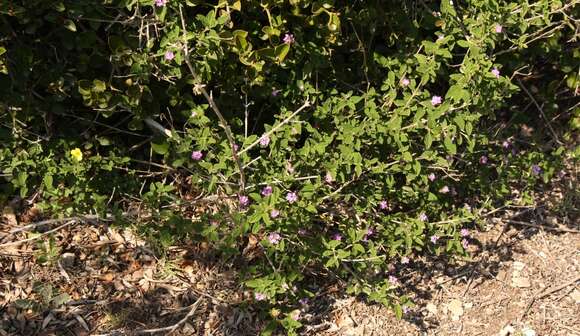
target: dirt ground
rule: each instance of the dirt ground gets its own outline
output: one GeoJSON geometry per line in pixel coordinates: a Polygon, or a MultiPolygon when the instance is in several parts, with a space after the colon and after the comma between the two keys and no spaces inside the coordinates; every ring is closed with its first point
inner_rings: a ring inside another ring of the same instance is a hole
{"type": "MultiPolygon", "coordinates": [[[[21,232],[9,232],[33,220],[4,211],[0,228],[0,335],[131,335],[135,334],[182,335],[257,335],[264,326],[253,307],[243,304],[250,295],[236,284],[236,272],[214,256],[207,246],[200,244],[170,247],[163,255],[128,229],[113,228],[97,222],[54,222],[54,240],[48,235],[32,237],[21,232]],[[11,243],[23,239],[32,239],[18,244],[11,243]]],[[[537,206],[526,208],[507,207],[492,215],[485,229],[472,235],[471,248],[472,258],[451,264],[441,260],[416,259],[410,263],[401,280],[417,304],[399,320],[387,308],[336,292],[321,296],[302,309],[301,320],[304,324],[301,335],[550,335],[580,335],[580,239],[577,214],[578,198],[574,183],[565,188],[556,188],[538,200],[537,206]]]]}

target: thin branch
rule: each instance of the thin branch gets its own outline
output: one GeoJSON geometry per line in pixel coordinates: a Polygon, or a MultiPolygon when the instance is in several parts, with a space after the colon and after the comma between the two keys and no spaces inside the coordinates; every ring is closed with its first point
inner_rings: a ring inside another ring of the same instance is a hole
{"type": "MultiPolygon", "coordinates": [[[[307,99],[304,104],[279,124],[275,126],[269,131],[264,134],[263,137],[268,137],[275,132],[280,128],[287,123],[295,116],[303,110],[311,105],[309,101],[307,99]]],[[[261,139],[259,139],[254,142],[248,146],[239,151],[238,154],[240,155],[246,152],[254,147],[259,144],[260,140],[261,139]]]]}
{"type": "Polygon", "coordinates": [[[77,220],[72,220],[56,228],[45,232],[37,236],[17,241],[0,244],[0,248],[6,247],[8,246],[19,245],[23,243],[36,240],[49,234],[57,231],[65,227],[77,222],[77,220]]]}
{"type": "Polygon", "coordinates": [[[546,289],[539,293],[534,296],[530,301],[524,310],[524,311],[520,319],[521,320],[525,317],[535,301],[543,298],[551,294],[569,286],[574,284],[579,281],[580,281],[580,275],[576,275],[576,277],[558,286],[551,289],[546,289]]]}
{"type": "Polygon", "coordinates": [[[511,224],[531,227],[538,228],[551,231],[567,232],[572,233],[580,233],[580,231],[572,229],[556,227],[548,226],[547,225],[535,224],[521,221],[511,220],[506,221],[511,224]]]}
{"type": "Polygon", "coordinates": [[[164,335],[168,335],[174,331],[179,327],[185,323],[190,317],[194,315],[200,303],[201,303],[202,297],[200,297],[195,303],[191,305],[191,309],[185,317],[173,325],[167,327],[152,329],[148,329],[136,331],[136,334],[139,335],[151,334],[164,332],[164,335]]]}
{"type": "Polygon", "coordinates": [[[517,79],[519,84],[532,101],[539,111],[544,119],[554,139],[557,143],[561,145],[563,143],[559,141],[559,140],[557,135],[554,129],[553,129],[549,120],[545,114],[542,108],[538,103],[531,93],[529,91],[523,84],[520,79],[517,79]]]}
{"type": "Polygon", "coordinates": [[[102,218],[102,216],[94,215],[85,215],[87,216],[72,217],[57,219],[53,219],[45,220],[33,223],[20,227],[14,229],[9,232],[9,234],[13,234],[24,231],[28,231],[36,228],[41,226],[48,225],[60,222],[71,221],[80,221],[84,220],[84,221],[100,219],[98,220],[110,220],[107,215],[107,218],[102,218]]]}
{"type": "MultiPolygon", "coordinates": [[[[245,189],[245,177],[242,164],[238,156],[238,152],[237,152],[234,138],[230,128],[226,120],[210,94],[209,95],[203,84],[197,83],[194,88],[194,92],[197,91],[201,92],[220,121],[220,126],[224,129],[231,148],[234,160],[238,168],[240,175],[240,193],[244,193],[245,189]]],[[[187,37],[187,31],[183,14],[182,6],[180,4],[179,8],[182,27],[183,31],[184,55],[185,62],[193,78],[197,81],[198,77],[189,59],[189,51],[187,37]]]]}

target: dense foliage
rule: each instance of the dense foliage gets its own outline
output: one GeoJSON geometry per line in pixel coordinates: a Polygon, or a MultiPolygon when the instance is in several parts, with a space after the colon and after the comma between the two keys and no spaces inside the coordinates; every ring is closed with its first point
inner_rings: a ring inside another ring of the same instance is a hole
{"type": "Polygon", "coordinates": [[[463,254],[470,241],[469,232],[484,209],[508,202],[531,203],[529,193],[537,184],[549,181],[560,169],[560,163],[579,126],[580,110],[575,104],[580,82],[578,35],[578,1],[529,0],[405,1],[222,0],[205,2],[194,0],[10,0],[0,3],[0,161],[3,169],[0,185],[5,201],[17,195],[50,214],[121,213],[138,207],[141,214],[147,214],[143,229],[167,246],[180,239],[207,240],[226,257],[244,252],[246,285],[254,290],[254,300],[267,300],[274,320],[289,330],[299,327],[298,301],[314,295],[306,280],[321,270],[348,281],[350,290],[391,306],[400,314],[413,303],[397,289],[404,276],[400,269],[418,254],[463,254]]]}

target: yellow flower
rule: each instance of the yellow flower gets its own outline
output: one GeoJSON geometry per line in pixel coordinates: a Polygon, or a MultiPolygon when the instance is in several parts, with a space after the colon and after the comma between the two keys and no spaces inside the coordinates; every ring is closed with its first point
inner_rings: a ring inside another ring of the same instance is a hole
{"type": "Polygon", "coordinates": [[[83,157],[83,155],[80,149],[78,148],[76,148],[72,150],[71,149],[70,153],[73,158],[77,161],[82,161],[83,157]]]}

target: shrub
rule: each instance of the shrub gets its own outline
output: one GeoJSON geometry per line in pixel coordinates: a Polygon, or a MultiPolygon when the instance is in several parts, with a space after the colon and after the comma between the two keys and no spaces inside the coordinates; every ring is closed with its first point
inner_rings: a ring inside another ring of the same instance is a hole
{"type": "Polygon", "coordinates": [[[322,269],[348,281],[348,290],[393,307],[399,317],[413,302],[399,290],[402,264],[420,254],[464,255],[469,239],[466,227],[472,228],[484,209],[514,199],[511,188],[515,186],[522,192],[514,202],[531,202],[529,191],[538,183],[548,182],[557,171],[566,148],[562,145],[578,129],[579,108],[569,109],[556,123],[572,125],[563,133],[549,122],[571,103],[569,99],[578,89],[577,64],[580,53],[574,43],[576,2],[471,0],[459,5],[452,2],[330,1],[292,0],[245,1],[143,0],[69,1],[6,1],[0,6],[2,39],[0,43],[0,101],[4,198],[16,194],[36,202],[49,213],[102,213],[127,209],[137,198],[156,223],[152,228],[165,244],[185,237],[209,241],[227,255],[243,250],[248,263],[244,276],[256,299],[283,311],[272,318],[290,331],[301,326],[294,316],[298,300],[317,294],[305,285],[309,276],[322,269]],[[522,142],[516,127],[547,123],[522,142]],[[524,100],[535,97],[546,103],[519,112],[524,100]],[[525,87],[536,75],[547,79],[535,83],[533,94],[525,87]],[[552,141],[545,149],[532,144],[552,141]]]}

